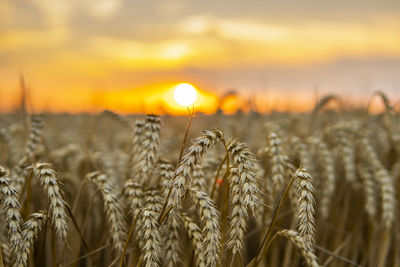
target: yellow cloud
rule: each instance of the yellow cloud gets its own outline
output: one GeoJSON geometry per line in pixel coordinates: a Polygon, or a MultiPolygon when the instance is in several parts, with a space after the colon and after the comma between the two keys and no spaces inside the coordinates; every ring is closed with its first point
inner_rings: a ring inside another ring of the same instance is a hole
{"type": "Polygon", "coordinates": [[[400,22],[395,20],[383,19],[371,25],[358,24],[354,22],[332,23],[317,22],[289,23],[280,23],[256,20],[234,19],[224,19],[205,16],[193,16],[183,20],[175,27],[189,40],[193,40],[193,34],[198,42],[203,43],[202,47],[206,47],[207,51],[202,51],[204,57],[208,57],[212,54],[218,54],[214,61],[227,63],[240,62],[254,64],[276,63],[287,64],[310,63],[325,61],[335,58],[369,56],[400,56],[400,35],[395,34],[400,27],[400,22]],[[203,35],[208,32],[213,32],[212,37],[203,35]]]}
{"type": "Polygon", "coordinates": [[[98,18],[106,18],[111,16],[115,14],[119,9],[122,3],[122,0],[85,0],[80,3],[88,12],[98,18]]]}
{"type": "Polygon", "coordinates": [[[129,41],[112,38],[94,38],[88,45],[89,49],[107,60],[112,61],[121,66],[131,69],[142,69],[140,70],[159,68],[174,68],[181,65],[195,53],[194,47],[190,41],[182,40],[167,40],[153,43],[140,41],[129,41]]]}
{"type": "Polygon", "coordinates": [[[10,31],[0,35],[0,52],[5,52],[36,48],[41,48],[50,47],[54,46],[61,45],[67,40],[68,36],[68,31],[64,28],[56,28],[49,30],[44,31],[34,30],[16,30],[10,31]]]}
{"type": "Polygon", "coordinates": [[[74,1],[56,0],[33,0],[31,1],[42,13],[47,22],[47,26],[52,27],[65,27],[74,9],[75,5],[74,1]]]}

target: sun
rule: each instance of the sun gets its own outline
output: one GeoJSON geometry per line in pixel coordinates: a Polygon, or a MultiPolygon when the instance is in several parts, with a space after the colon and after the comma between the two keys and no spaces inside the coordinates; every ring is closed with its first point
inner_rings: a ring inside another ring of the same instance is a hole
{"type": "Polygon", "coordinates": [[[188,83],[181,83],[175,87],[174,94],[174,99],[179,105],[184,106],[188,106],[193,104],[196,100],[197,96],[197,92],[196,88],[192,85],[188,83]]]}

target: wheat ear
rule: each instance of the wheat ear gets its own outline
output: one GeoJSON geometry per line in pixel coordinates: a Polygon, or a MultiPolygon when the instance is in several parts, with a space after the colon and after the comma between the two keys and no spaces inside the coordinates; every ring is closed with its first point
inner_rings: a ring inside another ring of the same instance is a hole
{"type": "Polygon", "coordinates": [[[192,181],[191,188],[195,190],[205,191],[206,189],[206,184],[205,175],[203,170],[203,166],[200,164],[196,164],[194,167],[192,177],[192,181]]]}
{"type": "Polygon", "coordinates": [[[159,266],[159,259],[161,252],[161,239],[158,224],[157,218],[157,214],[153,211],[145,209],[143,212],[142,225],[141,229],[139,234],[144,244],[142,248],[143,253],[142,256],[144,266],[149,267],[154,267],[159,266]]]}
{"type": "Polygon", "coordinates": [[[216,266],[219,262],[220,243],[221,237],[219,222],[219,214],[217,209],[214,203],[208,196],[205,192],[191,190],[190,194],[197,207],[199,211],[202,224],[202,232],[203,240],[202,240],[204,251],[204,255],[206,266],[216,266]]]}
{"type": "Polygon", "coordinates": [[[31,126],[25,151],[25,154],[29,162],[33,162],[35,157],[35,153],[39,144],[40,144],[42,136],[43,121],[43,117],[40,115],[32,115],[31,118],[31,126]]]}
{"type": "Polygon", "coordinates": [[[382,219],[384,226],[389,230],[393,224],[396,217],[396,204],[395,189],[393,185],[393,180],[388,171],[384,167],[377,156],[371,145],[366,137],[362,137],[360,143],[360,148],[365,158],[373,168],[374,173],[376,177],[379,188],[382,201],[382,219]]]}
{"type": "Polygon", "coordinates": [[[158,214],[161,211],[162,207],[162,203],[163,199],[161,193],[158,189],[154,188],[151,188],[144,192],[144,205],[145,209],[153,211],[158,214]]]}
{"type": "Polygon", "coordinates": [[[131,179],[125,182],[124,186],[123,193],[128,203],[129,210],[129,214],[130,214],[132,218],[136,218],[140,211],[140,209],[143,205],[143,191],[142,187],[139,183],[135,182],[131,179]]]}
{"type": "Polygon", "coordinates": [[[180,246],[181,242],[180,233],[180,227],[182,223],[181,221],[180,214],[175,211],[176,210],[171,210],[167,219],[165,227],[162,229],[165,231],[164,240],[163,245],[164,243],[164,266],[172,267],[177,266],[181,263],[180,256],[181,249],[180,246]]]}
{"type": "Polygon", "coordinates": [[[375,189],[375,182],[373,176],[373,175],[370,170],[366,167],[361,164],[357,166],[357,170],[361,179],[363,186],[365,199],[365,203],[364,208],[368,215],[370,220],[374,221],[376,214],[376,209],[377,201],[375,189]]]}
{"type": "Polygon", "coordinates": [[[149,183],[148,179],[151,179],[152,175],[153,168],[155,168],[158,156],[159,145],[160,139],[160,120],[158,116],[154,115],[147,115],[145,122],[143,135],[143,139],[141,141],[140,149],[138,157],[138,161],[136,165],[136,169],[137,177],[134,177],[135,181],[138,181],[140,184],[149,183]]]}
{"type": "Polygon", "coordinates": [[[174,167],[168,160],[164,159],[159,159],[157,168],[157,172],[159,176],[160,180],[161,188],[163,197],[165,198],[167,197],[174,178],[174,172],[175,168],[174,167]]]}
{"type": "Polygon", "coordinates": [[[313,246],[315,232],[314,207],[315,202],[313,196],[314,190],[313,186],[311,182],[312,178],[306,169],[301,168],[296,171],[295,176],[295,182],[297,186],[299,200],[298,198],[299,205],[298,216],[298,231],[300,235],[309,249],[312,250],[313,246]]]}
{"type": "Polygon", "coordinates": [[[311,142],[315,146],[321,162],[321,172],[322,184],[321,189],[320,210],[322,218],[327,218],[329,212],[331,199],[333,194],[335,190],[335,167],[333,157],[325,142],[321,139],[317,137],[314,137],[311,142]]]}
{"type": "Polygon", "coordinates": [[[0,193],[1,207],[4,207],[6,215],[6,220],[8,232],[8,238],[11,250],[11,252],[14,252],[16,248],[20,245],[21,241],[20,230],[21,230],[22,218],[20,213],[19,194],[18,190],[13,186],[13,181],[8,172],[4,167],[0,166],[0,193]]]}
{"type": "Polygon", "coordinates": [[[277,233],[277,234],[287,238],[299,249],[308,267],[319,267],[318,263],[317,258],[315,255],[312,250],[310,250],[307,244],[304,240],[299,234],[299,233],[294,230],[282,230],[277,233]]]}
{"type": "Polygon", "coordinates": [[[67,241],[68,222],[66,202],[64,201],[62,189],[60,187],[59,181],[57,177],[57,173],[49,167],[52,166],[48,163],[36,163],[33,167],[34,172],[36,177],[38,177],[41,185],[43,186],[48,198],[50,203],[49,210],[49,215],[57,233],[61,238],[62,240],[67,241]]]}
{"type": "Polygon", "coordinates": [[[127,235],[127,228],[123,212],[123,208],[121,203],[117,195],[112,188],[106,181],[108,180],[107,176],[98,172],[88,174],[87,178],[95,183],[101,191],[103,199],[105,212],[106,212],[107,216],[108,223],[110,227],[110,231],[114,248],[120,253],[121,253],[124,247],[125,242],[127,235]]]}
{"type": "Polygon", "coordinates": [[[10,263],[11,263],[10,260],[10,249],[6,244],[2,243],[1,244],[1,250],[3,262],[4,262],[4,266],[11,266],[10,263]]]}
{"type": "Polygon", "coordinates": [[[7,152],[4,154],[8,155],[7,164],[8,166],[13,165],[16,161],[16,155],[18,155],[16,151],[14,151],[18,146],[14,140],[9,130],[4,127],[0,127],[0,140],[3,139],[6,145],[7,152]]]}
{"type": "MultiPolygon", "coordinates": [[[[161,193],[158,189],[154,188],[150,188],[146,191],[144,191],[143,196],[143,207],[140,207],[142,211],[146,210],[150,212],[156,216],[159,216],[159,214],[162,208],[162,198],[161,193]]],[[[143,239],[140,239],[138,243],[140,248],[143,248],[145,244],[143,239]]],[[[139,217],[137,222],[138,226],[143,224],[143,217],[139,217]]],[[[159,225],[158,221],[156,225],[159,225]]]]}
{"type": "Polygon", "coordinates": [[[241,143],[237,140],[232,140],[228,145],[228,151],[232,154],[233,162],[233,166],[230,170],[230,175],[228,180],[230,184],[231,200],[232,209],[230,227],[228,235],[227,248],[232,249],[233,255],[241,252],[243,248],[243,237],[247,227],[248,209],[254,213],[255,208],[259,202],[260,191],[257,185],[255,169],[255,160],[253,154],[248,151],[245,144],[241,143]]]}
{"type": "Polygon", "coordinates": [[[41,143],[43,123],[43,119],[41,115],[31,115],[30,120],[31,120],[31,124],[29,132],[28,139],[26,143],[24,154],[22,158],[19,161],[15,169],[15,186],[18,191],[21,192],[26,181],[27,171],[26,167],[30,164],[34,162],[39,144],[41,143]]]}
{"type": "MultiPolygon", "coordinates": [[[[282,144],[282,140],[278,137],[276,133],[272,132],[268,135],[268,154],[269,160],[268,160],[270,171],[270,175],[273,187],[273,192],[279,194],[281,191],[284,184],[284,164],[282,144]]],[[[271,198],[274,199],[273,195],[271,198]]]]}
{"type": "Polygon", "coordinates": [[[34,213],[30,215],[30,219],[23,224],[22,229],[21,238],[22,236],[22,243],[18,248],[18,252],[16,258],[15,266],[22,267],[28,266],[28,262],[30,255],[30,251],[34,243],[37,238],[43,224],[46,220],[47,216],[46,217],[46,212],[42,211],[40,212],[34,213]]]}
{"type": "Polygon", "coordinates": [[[201,231],[199,227],[186,213],[182,212],[182,216],[185,228],[187,232],[190,239],[191,239],[195,258],[195,266],[204,267],[205,267],[205,261],[203,248],[201,231]]]}
{"type": "Polygon", "coordinates": [[[135,123],[135,127],[133,131],[133,133],[132,146],[129,154],[130,160],[130,173],[128,174],[128,178],[133,179],[135,176],[137,170],[136,170],[138,159],[138,155],[139,157],[141,143],[143,138],[143,134],[144,122],[143,120],[136,120],[135,123]]]}
{"type": "Polygon", "coordinates": [[[345,175],[346,180],[351,184],[353,185],[355,183],[356,179],[356,173],[355,160],[354,149],[352,143],[349,139],[348,135],[344,131],[340,131],[338,134],[340,152],[344,169],[345,175]]]}
{"type": "Polygon", "coordinates": [[[293,154],[295,158],[299,161],[299,165],[311,171],[311,169],[314,165],[312,161],[311,152],[310,154],[309,148],[299,137],[295,136],[290,139],[293,149],[293,154]]]}
{"type": "Polygon", "coordinates": [[[184,154],[175,171],[175,178],[172,185],[171,190],[170,196],[168,200],[168,206],[172,206],[179,211],[181,205],[182,199],[186,191],[190,186],[192,173],[196,165],[201,163],[202,158],[208,149],[210,148],[217,142],[223,138],[223,133],[217,130],[212,131],[203,131],[203,136],[197,138],[192,141],[193,145],[186,150],[184,154]]]}

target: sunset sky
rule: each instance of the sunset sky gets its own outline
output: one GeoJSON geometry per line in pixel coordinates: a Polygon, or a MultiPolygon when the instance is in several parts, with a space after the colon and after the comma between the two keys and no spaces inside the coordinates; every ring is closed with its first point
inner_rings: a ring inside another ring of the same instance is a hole
{"type": "Polygon", "coordinates": [[[0,0],[0,111],[8,111],[17,105],[21,73],[29,90],[29,98],[35,111],[67,111],[71,112],[96,111],[106,108],[122,112],[143,112],[172,113],[179,110],[168,96],[178,83],[188,82],[198,87],[200,99],[196,103],[199,110],[210,113],[218,107],[218,98],[228,91],[234,90],[241,94],[241,99],[231,99],[234,106],[243,105],[249,98],[253,99],[254,107],[261,111],[280,110],[307,110],[315,101],[316,95],[333,93],[358,100],[366,100],[375,90],[382,90],[392,99],[400,99],[400,0],[388,0],[322,1],[318,0],[244,1],[173,0],[167,1],[98,0],[0,0]]]}

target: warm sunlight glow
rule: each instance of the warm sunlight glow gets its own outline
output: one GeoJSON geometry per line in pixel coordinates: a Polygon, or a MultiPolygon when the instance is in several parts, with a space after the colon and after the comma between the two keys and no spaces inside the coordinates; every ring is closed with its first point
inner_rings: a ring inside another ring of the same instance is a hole
{"type": "Polygon", "coordinates": [[[188,106],[193,104],[196,100],[197,96],[197,92],[194,86],[188,83],[182,83],[178,85],[177,85],[174,91],[174,100],[179,104],[183,106],[188,106]]]}

